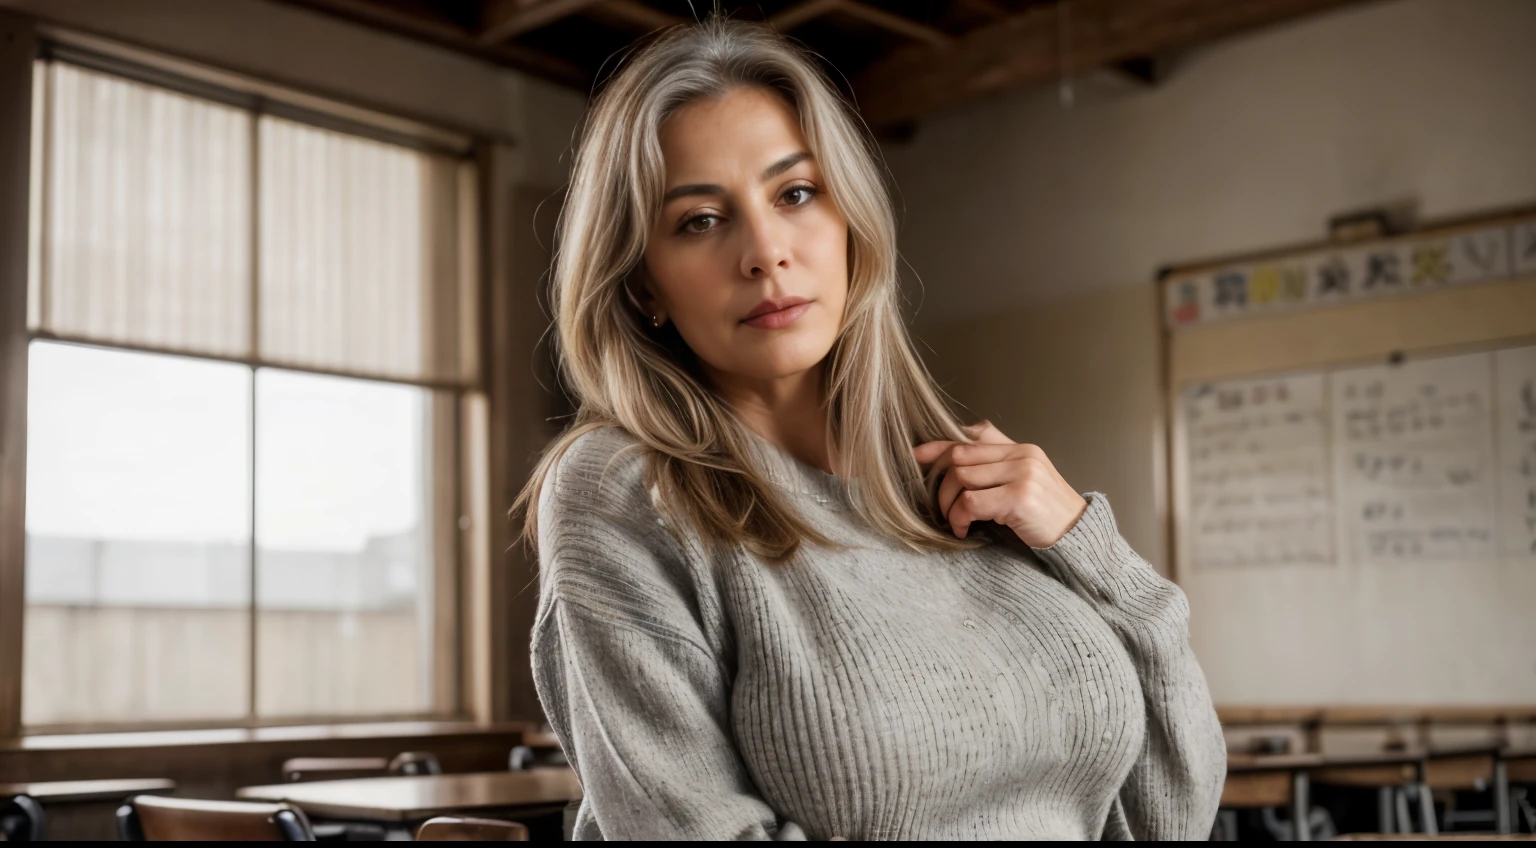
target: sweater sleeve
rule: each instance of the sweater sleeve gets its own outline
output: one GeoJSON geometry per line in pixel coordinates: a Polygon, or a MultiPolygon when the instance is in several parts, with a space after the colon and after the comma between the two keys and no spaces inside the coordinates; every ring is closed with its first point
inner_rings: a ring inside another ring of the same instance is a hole
{"type": "Polygon", "coordinates": [[[604,452],[580,440],[568,451],[541,496],[539,557],[542,583],[532,642],[532,663],[536,689],[552,727],[583,787],[584,797],[576,822],[575,838],[662,840],[727,839],[804,839],[799,826],[781,820],[759,795],[736,749],[729,721],[730,672],[716,633],[706,626],[710,603],[676,543],[656,515],[634,463],[610,463],[604,452]]]}
{"type": "Polygon", "coordinates": [[[1063,582],[1094,607],[1116,633],[1135,663],[1146,705],[1148,730],[1145,744],[1106,822],[1105,837],[1165,840],[1207,840],[1216,815],[1226,772],[1225,743],[1204,676],[1188,643],[1189,606],[1184,593],[1145,562],[1119,534],[1107,497],[1089,492],[1087,510],[1070,531],[1050,548],[1034,549],[1063,582]]]}

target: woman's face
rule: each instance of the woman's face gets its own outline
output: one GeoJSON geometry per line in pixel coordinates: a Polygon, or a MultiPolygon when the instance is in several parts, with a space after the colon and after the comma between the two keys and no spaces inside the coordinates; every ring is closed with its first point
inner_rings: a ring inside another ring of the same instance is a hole
{"type": "Polygon", "coordinates": [[[640,299],[648,314],[672,321],[713,380],[769,380],[807,372],[827,357],[840,329],[848,288],[847,226],[825,189],[822,176],[802,134],[794,109],[772,91],[742,86],[717,99],[694,102],[678,110],[661,126],[660,141],[665,160],[665,197],[644,255],[644,292],[640,299]]]}

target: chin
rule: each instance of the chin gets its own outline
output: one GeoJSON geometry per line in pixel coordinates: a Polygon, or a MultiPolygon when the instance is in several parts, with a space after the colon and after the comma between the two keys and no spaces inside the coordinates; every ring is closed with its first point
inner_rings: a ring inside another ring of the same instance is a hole
{"type": "MultiPolygon", "coordinates": [[[[744,353],[741,359],[741,374],[756,379],[773,379],[791,376],[810,370],[823,361],[830,351],[833,340],[790,336],[775,339],[758,350],[744,353]]],[[[812,334],[795,334],[799,336],[809,336],[812,334]]]]}

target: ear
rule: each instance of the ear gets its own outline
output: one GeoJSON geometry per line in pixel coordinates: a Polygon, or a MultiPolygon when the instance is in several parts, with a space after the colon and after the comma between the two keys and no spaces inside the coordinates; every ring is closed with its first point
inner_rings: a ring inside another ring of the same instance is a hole
{"type": "Polygon", "coordinates": [[[630,290],[631,301],[642,312],[643,320],[650,324],[655,319],[659,319],[659,323],[665,323],[667,317],[665,311],[655,291],[654,283],[643,262],[633,271],[625,284],[630,290]]]}

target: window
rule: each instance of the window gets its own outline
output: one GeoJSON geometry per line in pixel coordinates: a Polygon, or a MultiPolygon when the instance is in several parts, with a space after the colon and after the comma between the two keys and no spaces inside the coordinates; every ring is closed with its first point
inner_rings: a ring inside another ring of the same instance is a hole
{"type": "Polygon", "coordinates": [[[306,121],[226,90],[205,96],[55,60],[36,65],[29,327],[26,590],[22,714],[27,727],[257,722],[444,714],[456,711],[455,673],[459,412],[476,380],[468,257],[473,173],[462,156],[326,121],[306,121]]]}

